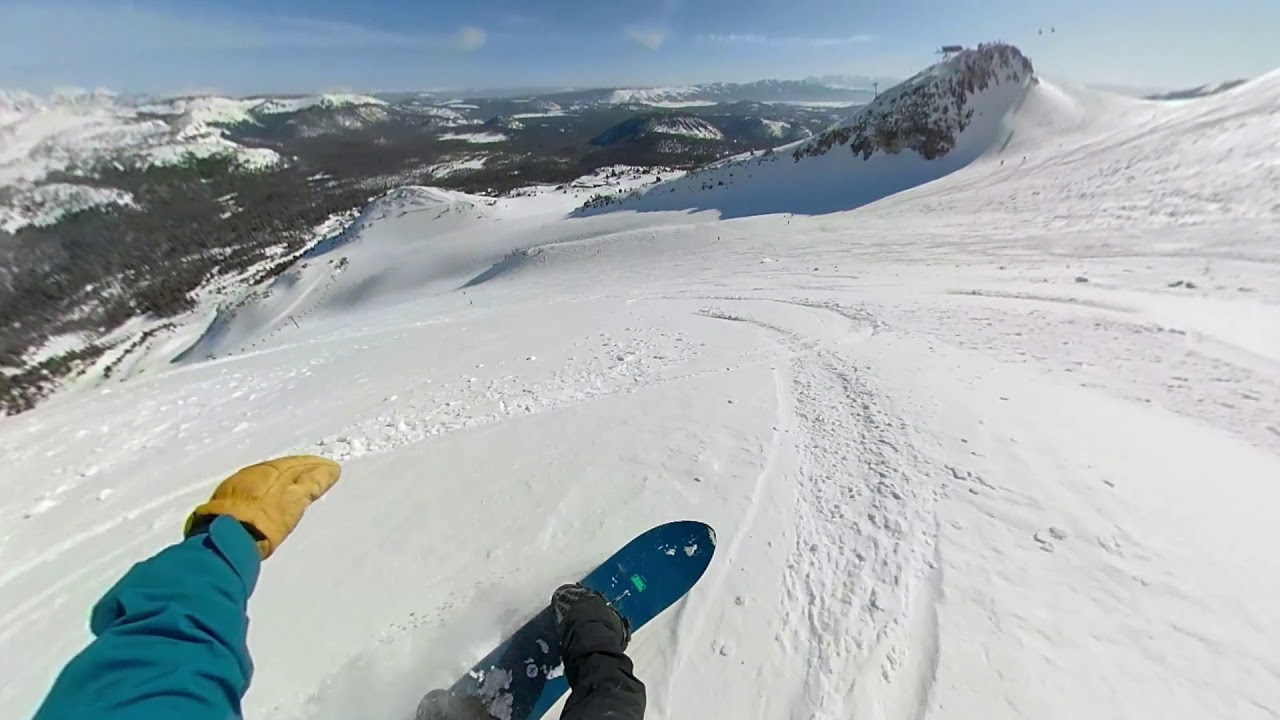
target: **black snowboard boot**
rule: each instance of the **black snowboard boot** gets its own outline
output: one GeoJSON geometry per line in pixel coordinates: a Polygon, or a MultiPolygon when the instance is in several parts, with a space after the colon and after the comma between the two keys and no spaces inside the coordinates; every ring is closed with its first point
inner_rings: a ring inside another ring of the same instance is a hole
{"type": "Polygon", "coordinates": [[[437,689],[430,692],[421,700],[416,712],[416,720],[493,720],[481,698],[465,695],[455,695],[448,689],[437,689]]]}
{"type": "Polygon", "coordinates": [[[558,639],[571,694],[561,718],[565,720],[599,720],[605,718],[617,718],[621,720],[642,720],[646,704],[645,687],[633,674],[632,661],[624,654],[631,638],[629,622],[611,606],[602,595],[577,584],[561,586],[552,596],[552,607],[556,615],[558,639]]]}

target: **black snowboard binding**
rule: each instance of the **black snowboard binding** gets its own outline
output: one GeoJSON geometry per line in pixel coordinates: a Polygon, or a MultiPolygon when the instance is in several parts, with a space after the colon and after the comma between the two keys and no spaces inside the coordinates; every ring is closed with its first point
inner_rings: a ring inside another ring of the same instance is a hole
{"type": "Polygon", "coordinates": [[[602,594],[575,583],[561,586],[553,593],[551,604],[556,617],[557,631],[562,655],[566,662],[592,652],[623,653],[630,642],[631,632],[629,621],[610,605],[602,594]]]}
{"type": "MultiPolygon", "coordinates": [[[[611,717],[620,720],[642,720],[646,701],[644,685],[632,675],[632,663],[624,652],[631,639],[630,622],[608,603],[604,596],[579,584],[569,584],[558,588],[552,596],[551,603],[564,671],[572,691],[561,720],[593,720],[600,717],[611,717]]],[[[458,694],[441,688],[428,693],[417,709],[416,720],[495,720],[503,715],[500,708],[491,715],[489,704],[493,697],[458,694]]]]}

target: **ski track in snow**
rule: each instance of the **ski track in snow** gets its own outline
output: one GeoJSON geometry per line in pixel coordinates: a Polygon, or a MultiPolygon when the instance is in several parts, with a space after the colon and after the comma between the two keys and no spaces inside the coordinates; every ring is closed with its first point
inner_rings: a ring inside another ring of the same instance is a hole
{"type": "MultiPolygon", "coordinates": [[[[850,212],[756,214],[728,188],[666,183],[648,191],[682,210],[570,214],[579,198],[551,193],[491,200],[423,187],[393,192],[370,207],[344,241],[218,316],[190,359],[61,397],[0,424],[7,494],[0,510],[0,699],[4,717],[29,716],[61,664],[86,641],[90,604],[133,563],[178,538],[184,515],[235,467],[287,452],[316,452],[342,461],[345,476],[266,566],[249,610],[256,677],[245,702],[246,716],[301,720],[408,716],[426,691],[446,685],[545,603],[551,588],[580,576],[635,533],[668,519],[699,518],[717,529],[714,564],[688,596],[636,635],[631,652],[650,693],[648,717],[847,718],[1274,718],[1280,715],[1280,582],[1274,511],[1280,504],[1280,254],[1280,202],[1265,189],[1276,157],[1278,74],[1213,97],[1178,104],[1138,103],[1040,83],[1017,103],[995,148],[953,173],[850,212]]],[[[748,200],[767,194],[781,207],[795,172],[814,173],[814,193],[836,192],[860,166],[845,150],[795,163],[756,165],[748,200]]]]}
{"type": "Polygon", "coordinates": [[[884,409],[876,391],[864,378],[868,371],[846,359],[858,352],[858,342],[872,334],[873,322],[859,313],[797,300],[782,307],[835,314],[838,331],[813,337],[785,329],[794,323],[761,320],[721,310],[706,310],[708,317],[750,323],[778,337],[791,356],[784,404],[791,417],[786,426],[800,438],[796,544],[784,577],[786,643],[796,656],[807,656],[805,675],[806,696],[816,700],[805,716],[840,718],[872,713],[876,707],[891,707],[896,717],[920,717],[931,676],[905,681],[897,677],[910,649],[917,653],[929,645],[936,629],[918,625],[911,606],[931,603],[935,533],[928,478],[917,475],[922,462],[911,447],[902,447],[907,428],[884,409]],[[900,682],[907,686],[903,694],[893,692],[900,682]]]}

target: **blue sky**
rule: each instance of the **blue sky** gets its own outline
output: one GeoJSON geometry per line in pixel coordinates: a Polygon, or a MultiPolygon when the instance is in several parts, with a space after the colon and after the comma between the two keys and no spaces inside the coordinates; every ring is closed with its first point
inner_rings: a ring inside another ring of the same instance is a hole
{"type": "Polygon", "coordinates": [[[123,92],[186,92],[210,90],[231,94],[347,89],[380,90],[473,87],[644,85],[840,74],[904,77],[928,64],[937,45],[1002,39],[1019,44],[1045,75],[1083,82],[1173,88],[1260,74],[1280,66],[1280,0],[1077,0],[1047,3],[1042,0],[653,0],[644,3],[613,0],[177,0],[0,0],[0,86],[43,92],[61,86],[104,87],[123,92]]]}

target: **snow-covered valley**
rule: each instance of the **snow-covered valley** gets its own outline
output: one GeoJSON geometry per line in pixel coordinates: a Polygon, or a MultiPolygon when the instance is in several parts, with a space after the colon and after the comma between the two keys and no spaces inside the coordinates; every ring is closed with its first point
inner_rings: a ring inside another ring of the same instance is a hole
{"type": "Polygon", "coordinates": [[[63,394],[0,425],[6,492],[0,524],[0,717],[29,717],[61,665],[88,640],[88,608],[127,567],[179,538],[184,517],[232,469],[276,455],[308,451],[341,461],[345,476],[267,564],[250,606],[254,683],[244,703],[248,718],[409,718],[424,692],[446,685],[541,607],[556,584],[577,578],[637,532],[667,520],[694,518],[714,525],[720,542],[711,569],[685,600],[636,635],[632,649],[653,718],[1273,718],[1280,714],[1280,525],[1280,139],[1280,72],[1218,94],[1174,103],[1132,100],[1019,76],[966,97],[975,113],[950,155],[926,162],[912,149],[862,158],[839,141],[824,154],[794,154],[810,140],[644,186],[626,200],[580,212],[581,195],[549,191],[496,199],[431,188],[403,188],[378,199],[346,233],[184,339],[155,348],[144,373],[63,394]]]}

